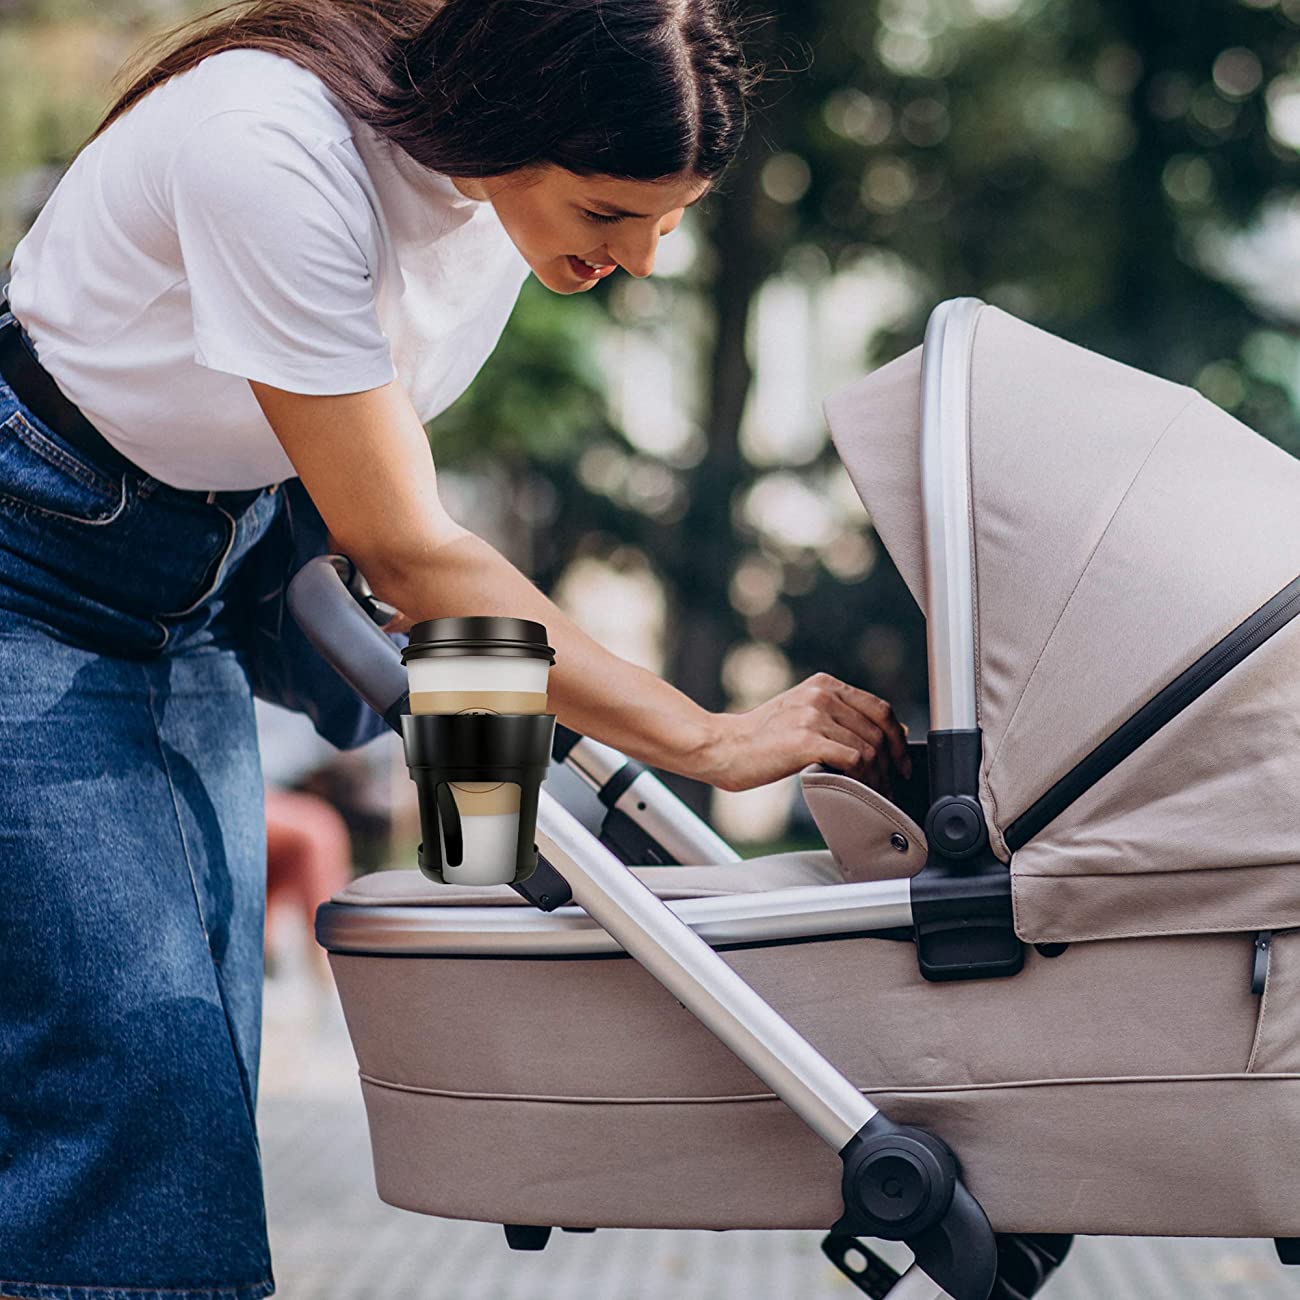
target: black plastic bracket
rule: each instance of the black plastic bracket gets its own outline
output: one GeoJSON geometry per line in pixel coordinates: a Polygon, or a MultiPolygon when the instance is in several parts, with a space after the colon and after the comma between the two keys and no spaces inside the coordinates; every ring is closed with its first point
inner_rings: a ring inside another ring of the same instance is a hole
{"type": "Polygon", "coordinates": [[[548,912],[572,902],[572,891],[568,883],[555,867],[539,854],[536,868],[525,880],[514,882],[512,887],[529,903],[543,912],[548,912]]]}
{"type": "Polygon", "coordinates": [[[611,808],[603,818],[598,837],[600,842],[625,864],[635,864],[640,866],[677,865],[676,859],[648,832],[632,819],[630,815],[618,808],[611,808]]]}
{"type": "Polygon", "coordinates": [[[507,1224],[503,1225],[507,1243],[513,1251],[541,1251],[546,1247],[553,1229],[548,1226],[507,1224]]]}
{"type": "Polygon", "coordinates": [[[1282,1264],[1289,1266],[1300,1266],[1300,1237],[1274,1238],[1276,1252],[1282,1264]]]}
{"type": "Polygon", "coordinates": [[[1029,1300],[1043,1288],[1063,1261],[1073,1241],[1069,1234],[999,1234],[997,1238],[998,1274],[991,1300],[1029,1300]]]}
{"type": "Polygon", "coordinates": [[[870,1237],[903,1241],[913,1252],[918,1266],[954,1300],[989,1300],[997,1271],[996,1238],[982,1209],[960,1181],[960,1167],[954,1154],[939,1138],[917,1127],[898,1125],[879,1112],[842,1148],[844,1215],[830,1228],[831,1237],[870,1237]]]}
{"type": "Polygon", "coordinates": [[[928,739],[931,802],[925,825],[928,848],[927,863],[911,882],[911,898],[919,967],[924,978],[933,981],[1002,977],[1017,974],[1024,966],[1024,948],[1013,927],[1010,868],[992,853],[978,787],[982,739],[979,729],[930,732],[928,739]]]}
{"type": "MultiPolygon", "coordinates": [[[[998,1271],[990,1300],[1029,1300],[1040,1292],[1063,1261],[1073,1241],[1070,1235],[998,1234],[996,1240],[998,1271]]],[[[822,1241],[822,1251],[850,1283],[872,1300],[886,1300],[901,1277],[898,1271],[874,1253],[866,1243],[856,1238],[831,1234],[822,1241]]]]}
{"type": "Polygon", "coordinates": [[[399,613],[395,607],[381,600],[376,596],[362,573],[348,557],[339,557],[347,560],[347,572],[340,574],[349,593],[371,621],[382,628],[391,622],[399,613]]]}

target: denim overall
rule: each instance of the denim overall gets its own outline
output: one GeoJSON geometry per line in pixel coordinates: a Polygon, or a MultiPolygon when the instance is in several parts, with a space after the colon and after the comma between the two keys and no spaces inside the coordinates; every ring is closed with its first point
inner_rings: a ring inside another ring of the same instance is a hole
{"type": "Polygon", "coordinates": [[[141,472],[108,473],[45,425],[0,380],[0,1295],[55,1300],[251,1300],[273,1293],[255,1119],[263,944],[265,829],[243,618],[231,579],[282,506],[276,487],[238,495],[181,492],[141,472]]]}

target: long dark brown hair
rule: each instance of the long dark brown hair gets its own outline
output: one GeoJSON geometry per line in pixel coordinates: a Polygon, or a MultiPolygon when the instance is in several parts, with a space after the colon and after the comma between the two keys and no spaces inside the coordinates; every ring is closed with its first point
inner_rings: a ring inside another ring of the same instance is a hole
{"type": "Polygon", "coordinates": [[[484,177],[549,162],[579,174],[642,180],[716,177],[738,150],[745,124],[747,98],[761,75],[743,57],[732,0],[235,0],[164,33],[143,51],[148,67],[131,81],[90,136],[88,144],[151,89],[223,49],[256,48],[283,55],[316,74],[349,110],[424,166],[455,177],[484,177]]]}

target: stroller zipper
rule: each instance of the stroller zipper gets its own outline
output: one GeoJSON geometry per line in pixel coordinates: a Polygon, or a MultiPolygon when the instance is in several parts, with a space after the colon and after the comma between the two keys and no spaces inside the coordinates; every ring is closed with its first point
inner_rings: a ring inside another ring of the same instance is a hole
{"type": "Polygon", "coordinates": [[[1300,613],[1300,577],[1297,577],[1161,690],[1041,796],[1005,830],[1005,843],[1015,853],[1144,743],[1300,613]]]}

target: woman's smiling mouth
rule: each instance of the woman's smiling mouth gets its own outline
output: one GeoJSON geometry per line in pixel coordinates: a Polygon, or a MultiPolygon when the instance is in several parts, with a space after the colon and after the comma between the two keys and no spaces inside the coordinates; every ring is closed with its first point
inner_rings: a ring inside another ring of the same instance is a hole
{"type": "Polygon", "coordinates": [[[601,265],[595,265],[575,255],[568,255],[567,260],[570,268],[579,279],[588,280],[600,279],[610,274],[615,268],[616,264],[612,263],[601,265]]]}

